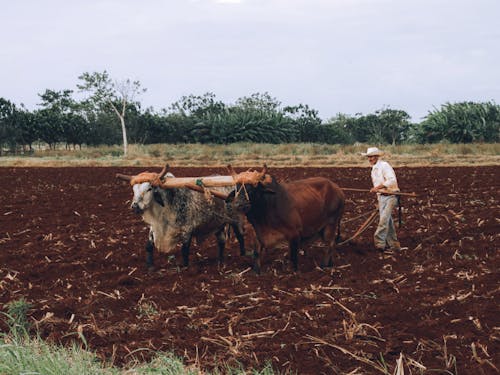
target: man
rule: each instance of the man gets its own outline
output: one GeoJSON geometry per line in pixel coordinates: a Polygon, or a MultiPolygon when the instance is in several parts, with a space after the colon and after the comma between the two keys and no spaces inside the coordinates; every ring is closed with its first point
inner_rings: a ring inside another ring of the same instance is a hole
{"type": "Polygon", "coordinates": [[[392,216],[392,212],[396,207],[398,203],[398,198],[396,195],[384,194],[384,192],[399,192],[399,188],[394,170],[388,162],[380,159],[385,153],[376,147],[369,147],[366,153],[361,154],[367,157],[372,168],[371,175],[373,187],[370,191],[377,193],[380,218],[379,223],[374,235],[374,243],[377,250],[382,251],[387,249],[396,251],[401,249],[397,237],[392,216]]]}

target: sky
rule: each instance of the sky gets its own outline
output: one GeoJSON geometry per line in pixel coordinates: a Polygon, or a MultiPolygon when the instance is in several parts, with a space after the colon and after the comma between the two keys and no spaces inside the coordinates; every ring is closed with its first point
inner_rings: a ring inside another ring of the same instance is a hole
{"type": "Polygon", "coordinates": [[[85,72],[107,72],[115,80],[138,80],[147,91],[137,98],[144,108],[151,107],[158,112],[187,95],[201,95],[210,91],[225,104],[234,104],[238,98],[266,92],[286,106],[304,104],[319,111],[319,116],[325,120],[340,114],[367,114],[386,108],[406,110],[415,123],[444,104],[465,101],[500,103],[500,1],[495,0],[92,0],[0,0],[0,31],[2,38],[0,49],[0,97],[33,110],[39,108],[39,95],[46,90],[77,90],[78,77],[85,72]]]}

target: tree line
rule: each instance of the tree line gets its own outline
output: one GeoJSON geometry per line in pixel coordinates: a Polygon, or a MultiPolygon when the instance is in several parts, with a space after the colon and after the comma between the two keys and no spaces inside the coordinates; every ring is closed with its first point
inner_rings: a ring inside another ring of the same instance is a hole
{"type": "Polygon", "coordinates": [[[33,152],[34,144],[42,142],[52,148],[62,144],[69,148],[88,146],[123,144],[126,155],[128,143],[150,144],[159,143],[203,143],[226,144],[238,142],[276,143],[289,143],[302,142],[338,144],[352,144],[356,142],[378,144],[425,143],[447,142],[454,143],[487,142],[498,142],[500,138],[500,106],[493,102],[470,102],[448,103],[434,109],[419,123],[412,123],[407,112],[403,110],[383,108],[370,114],[339,114],[327,120],[320,119],[317,111],[304,104],[285,106],[268,93],[256,93],[239,99],[233,104],[227,104],[217,99],[214,93],[184,96],[167,108],[156,112],[153,108],[143,108],[137,98],[144,90],[138,81],[125,80],[121,81],[112,80],[105,70],[101,73],[85,73],[80,76],[77,90],[47,90],[39,95],[40,101],[39,108],[31,111],[4,98],[0,98],[0,152],[33,152]],[[76,94],[87,94],[83,99],[75,99],[76,94]]]}

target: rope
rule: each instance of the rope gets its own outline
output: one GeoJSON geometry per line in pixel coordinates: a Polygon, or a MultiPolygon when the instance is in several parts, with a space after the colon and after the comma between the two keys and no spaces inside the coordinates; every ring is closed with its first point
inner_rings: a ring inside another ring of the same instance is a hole
{"type": "Polygon", "coordinates": [[[360,235],[371,225],[376,218],[378,213],[378,208],[373,211],[369,217],[361,226],[356,232],[355,234],[348,239],[341,242],[337,244],[337,246],[341,246],[345,244],[346,244],[360,235]]]}

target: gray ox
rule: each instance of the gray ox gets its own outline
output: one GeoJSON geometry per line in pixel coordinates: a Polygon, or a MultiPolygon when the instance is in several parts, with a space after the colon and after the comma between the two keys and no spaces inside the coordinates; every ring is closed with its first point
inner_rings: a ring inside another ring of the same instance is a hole
{"type": "MultiPolygon", "coordinates": [[[[143,219],[151,228],[146,246],[146,262],[148,267],[152,267],[154,263],[154,247],[160,252],[169,254],[173,252],[177,244],[181,242],[181,250],[184,267],[189,265],[189,252],[192,239],[194,236],[199,244],[211,234],[215,234],[217,240],[219,261],[223,261],[225,244],[228,231],[225,230],[229,224],[232,228],[239,243],[240,255],[245,255],[243,228],[244,216],[237,212],[232,212],[230,207],[226,206],[223,201],[186,188],[172,188],[164,189],[153,185],[149,182],[133,184],[134,195],[131,208],[136,214],[141,214],[143,219]]],[[[232,191],[233,187],[219,187],[210,189],[226,194],[232,191]]],[[[131,182],[135,176],[117,174],[117,178],[131,182]]],[[[159,176],[164,177],[175,177],[170,173],[165,174],[165,168],[159,176]]]]}

